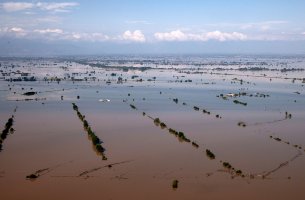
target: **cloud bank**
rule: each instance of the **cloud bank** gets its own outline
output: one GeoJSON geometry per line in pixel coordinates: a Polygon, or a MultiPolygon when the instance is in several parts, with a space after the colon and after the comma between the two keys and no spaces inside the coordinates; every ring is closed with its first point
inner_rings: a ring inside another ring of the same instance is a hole
{"type": "Polygon", "coordinates": [[[0,29],[0,36],[13,37],[21,37],[25,39],[33,39],[56,40],[62,40],[79,41],[102,42],[106,41],[119,42],[131,42],[142,43],[146,41],[145,35],[143,34],[141,30],[137,30],[133,31],[128,30],[124,32],[120,35],[114,36],[109,36],[105,34],[98,32],[89,33],[83,32],[73,32],[65,31],[61,29],[57,28],[38,29],[30,30],[26,30],[20,27],[13,27],[9,28],[5,27],[0,29]]]}
{"type": "Polygon", "coordinates": [[[39,2],[35,3],[21,2],[7,2],[0,4],[0,7],[7,12],[14,12],[32,9],[36,8],[37,9],[49,11],[58,12],[68,12],[71,8],[79,5],[79,3],[73,2],[64,2],[58,3],[50,2],[52,3],[39,2]]]}
{"type": "Polygon", "coordinates": [[[238,32],[226,33],[227,32],[214,31],[205,33],[197,34],[189,33],[185,33],[180,30],[174,30],[176,31],[166,32],[158,32],[154,34],[154,36],[157,40],[162,41],[206,41],[210,40],[225,41],[247,40],[247,35],[238,32]]]}
{"type": "Polygon", "coordinates": [[[159,42],[201,42],[216,41],[220,42],[237,41],[301,41],[305,40],[305,32],[293,33],[267,34],[248,34],[237,32],[228,32],[214,31],[202,33],[195,33],[185,32],[180,30],[176,30],[168,32],[158,32],[152,33],[147,36],[140,30],[133,30],[135,31],[127,30],[121,34],[117,35],[108,35],[104,33],[98,32],[85,32],[67,31],[60,28],[30,29],[25,28],[22,26],[12,26],[10,27],[0,27],[0,38],[4,36],[7,37],[15,37],[27,39],[61,40],[79,41],[102,42],[108,41],[111,42],[131,42],[136,43],[159,42]]]}
{"type": "Polygon", "coordinates": [[[129,31],[125,31],[122,36],[123,41],[124,40],[138,42],[145,42],[146,40],[146,39],[144,35],[140,30],[136,30],[133,32],[132,32],[128,30],[129,31]]]}
{"type": "Polygon", "coordinates": [[[5,2],[7,3],[2,3],[1,5],[2,9],[3,9],[8,12],[12,12],[24,10],[29,9],[34,7],[34,4],[33,3],[19,2],[5,2]]]}
{"type": "Polygon", "coordinates": [[[50,33],[61,34],[63,33],[63,30],[61,29],[37,29],[33,31],[41,34],[46,34],[50,33]]]}

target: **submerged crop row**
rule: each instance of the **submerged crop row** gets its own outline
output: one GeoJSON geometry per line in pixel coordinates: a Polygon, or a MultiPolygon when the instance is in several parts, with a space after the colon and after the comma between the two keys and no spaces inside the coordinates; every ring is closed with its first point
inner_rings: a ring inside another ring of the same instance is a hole
{"type": "Polygon", "coordinates": [[[287,141],[285,141],[282,139],[278,137],[275,137],[271,135],[270,138],[278,142],[280,142],[284,143],[288,145],[290,145],[295,148],[299,150],[303,150],[305,153],[305,148],[304,148],[300,145],[295,144],[291,144],[291,142],[287,141]]]}
{"type": "MultiPolygon", "coordinates": [[[[176,130],[172,128],[168,128],[168,126],[162,121],[158,118],[154,118],[148,115],[144,112],[142,112],[143,117],[144,116],[146,116],[150,119],[153,120],[154,124],[162,129],[164,129],[168,130],[168,132],[174,135],[182,142],[186,142],[192,145],[193,147],[198,148],[199,148],[199,145],[194,141],[192,141],[192,143],[190,139],[186,137],[184,133],[180,131],[176,131],[176,130]]],[[[221,162],[223,167],[226,169],[226,173],[227,172],[233,176],[239,176],[244,178],[246,175],[239,169],[234,168],[229,162],[225,162],[219,161],[221,162]]],[[[206,156],[211,160],[214,160],[216,157],[214,153],[209,149],[206,149],[205,154],[206,152],[206,156]]],[[[134,104],[130,104],[130,107],[135,110],[139,110],[138,109],[134,104]]],[[[249,175],[247,176],[249,177],[251,176],[249,175]]]]}
{"type": "Polygon", "coordinates": [[[12,128],[14,120],[13,121],[14,116],[13,116],[11,117],[10,117],[5,125],[5,127],[1,134],[0,143],[0,152],[2,149],[2,145],[4,141],[7,137],[7,136],[9,133],[13,133],[14,129],[12,128]]]}
{"type": "MultiPolygon", "coordinates": [[[[174,130],[174,129],[166,127],[168,126],[158,118],[154,118],[150,116],[146,115],[145,111],[144,113],[143,111],[143,116],[147,116],[148,118],[152,119],[155,125],[160,127],[162,129],[167,129],[169,132],[170,133],[175,135],[179,140],[180,141],[190,143],[191,141],[191,140],[187,138],[183,132],[174,130]]],[[[196,147],[198,148],[200,146],[195,142],[193,141],[191,144],[196,147]]],[[[135,106],[132,104],[130,104],[130,107],[133,109],[137,110],[136,106],[135,106]]]]}
{"type": "MultiPolygon", "coordinates": [[[[161,129],[165,129],[169,131],[168,132],[176,136],[179,140],[179,141],[184,142],[191,143],[194,147],[198,148],[200,146],[194,141],[191,142],[191,140],[185,136],[184,132],[180,131],[176,131],[176,130],[172,128],[168,128],[168,127],[165,122],[163,122],[158,118],[154,118],[148,115],[144,112],[142,114],[143,116],[147,116],[148,118],[153,120],[153,122],[157,127],[158,125],[161,129]]],[[[135,110],[138,110],[136,106],[132,104],[130,104],[130,107],[135,110]]]]}
{"type": "Polygon", "coordinates": [[[73,108],[76,112],[79,118],[83,123],[83,126],[86,131],[92,142],[92,144],[97,152],[101,155],[103,160],[107,160],[107,158],[104,153],[105,151],[105,149],[101,146],[102,142],[99,137],[95,135],[95,134],[92,130],[84,115],[82,115],[78,108],[78,106],[74,103],[72,103],[73,107],[73,108]]]}
{"type": "Polygon", "coordinates": [[[271,124],[281,122],[286,120],[290,120],[292,118],[292,114],[287,112],[286,110],[285,115],[283,118],[270,121],[261,122],[246,124],[245,122],[241,121],[239,121],[237,125],[241,127],[252,126],[256,126],[260,125],[271,124]]]}
{"type": "MultiPolygon", "coordinates": [[[[198,111],[202,110],[202,113],[205,114],[210,115],[212,114],[210,110],[209,112],[208,110],[204,108],[200,108],[199,106],[193,106],[193,110],[198,111]]],[[[174,98],[171,100],[177,104],[179,103],[179,99],[178,98],[174,98]]],[[[219,119],[223,118],[218,114],[215,115],[216,118],[221,118],[219,119]]],[[[189,105],[185,102],[183,102],[182,105],[185,105],[183,106],[189,105]]]]}
{"type": "MultiPolygon", "coordinates": [[[[2,148],[4,140],[5,140],[10,132],[11,135],[14,131],[14,128],[12,127],[14,122],[14,115],[12,115],[8,120],[6,123],[4,128],[0,136],[0,151],[2,151],[2,148]]],[[[14,110],[14,114],[16,112],[17,108],[17,106],[14,110]]]]}

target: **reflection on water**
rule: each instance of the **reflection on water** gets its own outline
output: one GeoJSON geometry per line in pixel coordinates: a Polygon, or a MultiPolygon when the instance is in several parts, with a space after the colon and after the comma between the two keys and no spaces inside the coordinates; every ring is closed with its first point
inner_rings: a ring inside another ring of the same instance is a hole
{"type": "MultiPolygon", "coordinates": [[[[144,71],[125,68],[114,69],[90,67],[74,62],[67,68],[61,68],[64,63],[53,66],[52,59],[45,62],[35,60],[30,62],[49,63],[50,66],[37,64],[34,68],[28,61],[16,60],[6,61],[8,66],[13,63],[17,69],[20,63],[26,62],[29,67],[24,69],[32,72],[36,70],[37,82],[11,82],[0,80],[0,115],[1,131],[6,130],[8,119],[14,114],[13,124],[14,134],[1,140],[2,150],[0,154],[0,178],[1,198],[6,199],[74,199],[95,198],[118,199],[225,199],[303,199],[305,195],[303,188],[305,181],[303,170],[305,165],[304,155],[305,150],[304,122],[305,118],[304,85],[300,71],[243,71],[232,65],[232,70],[216,69],[225,67],[206,64],[201,67],[188,65],[184,62],[180,65],[161,65],[154,69],[144,71]],[[96,149],[97,140],[92,138],[101,138],[103,148],[107,149],[107,160],[103,160],[92,151],[96,149]],[[72,101],[80,108],[83,119],[81,123],[71,106],[72,101]],[[95,134],[84,135],[84,119],[90,124],[90,131],[95,134]],[[37,176],[35,181],[25,180],[30,175],[37,176]],[[33,91],[37,93],[29,97],[22,94],[33,91]],[[76,81],[76,78],[88,77],[87,81],[76,81]],[[73,73],[75,78],[72,82],[68,77],[73,73]],[[109,101],[98,101],[101,99],[109,99],[109,101]],[[89,74],[95,78],[89,79],[89,74]],[[245,126],[239,125],[242,121],[245,126]]],[[[267,60],[272,68],[282,68],[274,64],[277,59],[267,60]]],[[[192,63],[209,62],[212,60],[196,58],[192,63]]],[[[293,66],[296,61],[286,59],[293,66]]]]}

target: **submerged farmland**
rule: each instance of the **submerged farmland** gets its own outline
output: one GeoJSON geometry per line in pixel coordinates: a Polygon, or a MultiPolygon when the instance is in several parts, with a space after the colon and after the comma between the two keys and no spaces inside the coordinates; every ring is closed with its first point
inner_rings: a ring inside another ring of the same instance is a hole
{"type": "Polygon", "coordinates": [[[0,123],[1,128],[0,149],[0,183],[2,199],[20,199],[26,197],[30,199],[54,199],[59,198],[57,191],[63,196],[75,199],[95,198],[118,199],[211,199],[285,199],[298,199],[305,196],[304,187],[305,147],[305,57],[299,56],[155,56],[114,56],[109,55],[50,58],[0,58],[0,123]]]}

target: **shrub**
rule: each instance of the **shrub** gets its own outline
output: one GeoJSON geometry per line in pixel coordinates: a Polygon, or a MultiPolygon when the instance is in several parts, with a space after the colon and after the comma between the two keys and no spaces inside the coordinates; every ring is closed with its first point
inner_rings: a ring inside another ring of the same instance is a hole
{"type": "Polygon", "coordinates": [[[211,159],[215,159],[215,155],[208,149],[206,149],[206,155],[211,159]]]}
{"type": "Polygon", "coordinates": [[[95,148],[98,152],[102,153],[106,150],[99,144],[97,144],[96,143],[95,148]]]}
{"type": "Polygon", "coordinates": [[[179,132],[178,135],[180,138],[185,138],[185,136],[183,132],[179,132]]]}
{"type": "Polygon", "coordinates": [[[178,187],[179,180],[178,182],[178,180],[174,180],[172,183],[172,187],[173,189],[177,189],[178,187]]]}
{"type": "Polygon", "coordinates": [[[247,103],[242,102],[237,100],[232,101],[236,104],[240,104],[246,106],[247,106],[247,103]]]}
{"type": "Polygon", "coordinates": [[[132,104],[130,104],[130,106],[132,109],[136,109],[136,107],[132,104]]]}
{"type": "Polygon", "coordinates": [[[246,126],[245,122],[240,121],[239,123],[238,121],[238,126],[246,127],[246,126]]]}
{"type": "Polygon", "coordinates": [[[29,175],[25,177],[28,179],[34,179],[38,178],[38,175],[32,174],[29,175]]]}
{"type": "Polygon", "coordinates": [[[83,122],[83,126],[87,129],[89,126],[88,122],[85,120],[83,122]]]}
{"type": "Polygon", "coordinates": [[[178,132],[175,130],[171,128],[169,128],[169,132],[173,134],[178,135],[178,132]]]}
{"type": "Polygon", "coordinates": [[[231,164],[227,162],[223,162],[223,166],[226,168],[231,169],[232,168],[231,164]]]}
{"type": "Polygon", "coordinates": [[[166,128],[167,127],[165,123],[161,122],[160,124],[161,128],[166,128]]]}
{"type": "Polygon", "coordinates": [[[158,124],[162,123],[161,122],[159,118],[155,118],[154,121],[154,123],[158,124]]]}
{"type": "Polygon", "coordinates": [[[199,148],[199,145],[195,142],[193,140],[192,144],[194,147],[199,148]]]}
{"type": "Polygon", "coordinates": [[[190,141],[191,143],[191,140],[185,137],[181,139],[185,140],[184,141],[189,143],[190,141]]]}
{"type": "Polygon", "coordinates": [[[95,135],[93,135],[91,136],[92,142],[95,146],[96,145],[101,143],[100,139],[95,135]]]}
{"type": "Polygon", "coordinates": [[[199,111],[199,107],[195,106],[194,107],[193,106],[194,110],[199,111]]]}

